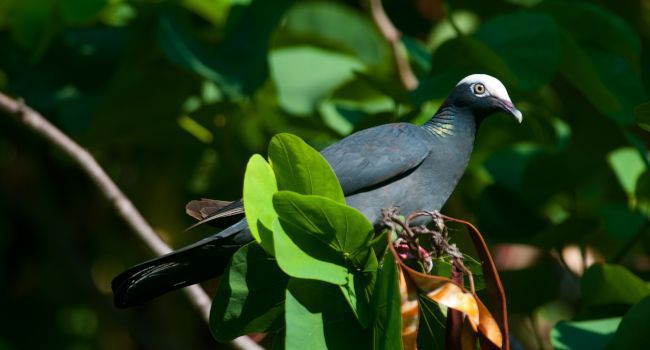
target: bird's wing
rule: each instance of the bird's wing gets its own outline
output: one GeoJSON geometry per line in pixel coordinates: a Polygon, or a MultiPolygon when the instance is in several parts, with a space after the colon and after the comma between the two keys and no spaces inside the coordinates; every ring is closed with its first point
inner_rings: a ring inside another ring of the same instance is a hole
{"type": "Polygon", "coordinates": [[[243,203],[241,199],[232,202],[207,199],[190,201],[186,206],[186,213],[199,221],[185,230],[189,230],[203,224],[208,223],[217,227],[227,227],[240,220],[243,216],[244,212],[243,203]]]}
{"type": "Polygon", "coordinates": [[[321,152],[336,173],[344,193],[348,195],[376,185],[414,169],[426,158],[430,151],[430,147],[423,136],[421,128],[412,124],[402,123],[384,125],[360,131],[328,147],[321,152]]]}

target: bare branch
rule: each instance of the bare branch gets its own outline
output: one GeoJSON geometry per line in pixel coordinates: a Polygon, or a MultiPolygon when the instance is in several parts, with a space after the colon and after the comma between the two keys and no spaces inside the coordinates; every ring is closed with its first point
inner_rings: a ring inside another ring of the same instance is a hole
{"type": "MultiPolygon", "coordinates": [[[[80,146],[37,112],[20,101],[15,100],[0,92],[0,110],[9,116],[13,117],[19,122],[39,135],[73,159],[77,164],[90,178],[104,196],[113,206],[118,215],[124,220],[145,244],[158,256],[169,254],[173,250],[160,238],[131,202],[110,178],[89,152],[80,146]]],[[[211,302],[210,298],[200,285],[192,285],[183,289],[191,302],[207,323],[209,320],[211,302]]],[[[241,337],[232,341],[232,345],[238,349],[246,350],[250,349],[254,350],[263,349],[248,337],[241,337]]]]}
{"type": "Polygon", "coordinates": [[[404,53],[405,49],[401,41],[401,34],[390,20],[386,13],[382,4],[382,0],[369,0],[370,9],[370,13],[375,24],[385,39],[391,46],[393,55],[395,62],[398,75],[403,86],[408,91],[414,91],[420,83],[414,74],[404,53]]]}

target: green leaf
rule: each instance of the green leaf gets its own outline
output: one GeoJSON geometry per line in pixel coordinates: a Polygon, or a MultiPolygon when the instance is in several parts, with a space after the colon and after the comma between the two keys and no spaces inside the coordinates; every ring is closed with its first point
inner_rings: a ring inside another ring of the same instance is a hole
{"type": "Polygon", "coordinates": [[[171,61],[217,83],[228,96],[235,97],[250,95],[267,80],[269,72],[267,60],[269,42],[271,35],[287,9],[293,4],[295,0],[280,0],[274,1],[254,0],[245,6],[238,6],[231,8],[227,22],[227,34],[221,43],[214,49],[212,44],[200,41],[193,33],[190,20],[179,11],[169,10],[160,15],[158,30],[158,40],[163,51],[171,61]]]}
{"type": "Polygon", "coordinates": [[[283,322],[285,291],[289,278],[279,268],[273,258],[256,243],[250,243],[239,249],[235,254],[221,279],[210,313],[210,328],[215,338],[220,341],[227,341],[243,335],[255,332],[264,332],[276,330],[283,326],[283,322]]]}
{"type": "Polygon", "coordinates": [[[642,173],[646,170],[646,166],[644,160],[636,149],[632,147],[623,147],[609,153],[607,157],[610,166],[616,175],[623,189],[630,197],[634,197],[636,184],[642,173]]]}
{"type": "Polygon", "coordinates": [[[636,235],[645,223],[645,218],[639,211],[631,209],[626,203],[613,203],[609,204],[606,204],[598,209],[598,213],[604,225],[605,232],[621,241],[631,239],[636,235]]]}
{"type": "Polygon", "coordinates": [[[561,321],[555,325],[551,332],[551,342],[555,350],[600,350],[604,349],[607,343],[613,336],[622,318],[608,318],[604,319],[581,321],[561,321]]]}
{"type": "Polygon", "coordinates": [[[364,65],[357,59],[351,56],[311,47],[292,47],[273,50],[269,57],[271,75],[278,89],[279,101],[283,109],[292,114],[301,115],[309,115],[315,111],[319,103],[331,94],[333,90],[354,77],[355,71],[364,69],[364,65]]]}
{"type": "Polygon", "coordinates": [[[243,199],[245,212],[250,231],[257,242],[269,252],[273,254],[274,250],[273,245],[273,236],[271,229],[278,215],[274,212],[272,200],[273,195],[277,190],[277,186],[272,168],[260,155],[253,155],[248,162],[244,179],[243,199]]]}
{"type": "Polygon", "coordinates": [[[646,349],[650,343],[650,297],[646,297],[631,308],[625,315],[620,323],[617,331],[607,345],[606,349],[611,350],[624,349],[629,350],[640,349],[646,349]]]}
{"type": "Polygon", "coordinates": [[[361,328],[335,286],[316,281],[295,279],[291,279],[286,293],[286,349],[351,349],[356,350],[370,348],[371,336],[369,331],[361,328]]]}
{"type": "Polygon", "coordinates": [[[302,194],[323,196],[340,203],[345,203],[345,197],[334,172],[322,155],[296,136],[288,134],[278,134],[272,138],[268,150],[268,154],[271,165],[275,173],[279,190],[286,191],[293,191],[302,194]]]}
{"type": "MultiPolygon", "coordinates": [[[[483,276],[482,264],[469,255],[463,253],[463,264],[472,272],[475,290],[478,291],[485,288],[485,284],[483,276]]],[[[433,269],[429,274],[451,278],[452,263],[449,257],[433,258],[433,269]]],[[[470,289],[469,276],[465,275],[464,278],[464,284],[467,289],[470,289]]]]}
{"type": "Polygon", "coordinates": [[[367,260],[365,266],[362,270],[348,271],[348,282],[344,285],[340,286],[341,291],[356,317],[364,328],[368,327],[371,320],[372,311],[370,307],[370,300],[374,286],[378,264],[375,254],[367,254],[367,260]]]}
{"type": "Polygon", "coordinates": [[[338,285],[342,285],[348,283],[348,270],[345,266],[345,261],[339,252],[337,252],[325,245],[318,239],[304,232],[287,222],[281,223],[278,217],[273,224],[273,234],[275,245],[275,256],[281,269],[287,274],[293,277],[305,279],[314,279],[338,285]]]}
{"type": "Polygon", "coordinates": [[[488,46],[502,58],[507,65],[517,77],[517,87],[523,90],[533,90],[547,84],[554,76],[560,61],[561,49],[559,30],[553,19],[543,13],[529,12],[518,12],[520,13],[509,14],[492,18],[482,24],[476,32],[475,37],[488,46]]]}
{"type": "Polygon", "coordinates": [[[395,262],[393,254],[389,252],[383,256],[382,266],[377,274],[377,279],[372,297],[372,308],[375,312],[375,321],[373,327],[373,349],[378,350],[400,350],[404,347],[402,345],[401,332],[402,328],[401,319],[401,303],[399,286],[398,281],[399,278],[397,266],[395,262]]]}
{"type": "Polygon", "coordinates": [[[419,294],[420,315],[420,319],[418,327],[417,343],[419,349],[446,349],[445,343],[446,331],[446,314],[441,310],[441,306],[426,296],[427,295],[419,294]]]}
{"type": "Polygon", "coordinates": [[[573,39],[563,32],[561,36],[562,39],[563,51],[559,67],[560,73],[579,91],[588,99],[591,104],[604,114],[617,112],[621,109],[621,105],[615,96],[609,91],[608,87],[601,79],[594,65],[589,58],[573,39]]]}
{"type": "Polygon", "coordinates": [[[351,260],[356,267],[361,267],[364,262],[369,251],[369,245],[374,233],[372,225],[358,210],[324,197],[309,195],[303,195],[287,191],[279,191],[273,197],[273,205],[281,220],[282,224],[289,223],[303,233],[315,237],[333,249],[341,253],[347,259],[351,260]]]}
{"type": "Polygon", "coordinates": [[[315,2],[302,2],[297,4],[288,13],[283,28],[293,36],[289,40],[285,39],[280,42],[284,45],[318,45],[319,47],[353,55],[366,64],[381,72],[388,72],[392,67],[391,48],[377,30],[369,17],[349,6],[332,2],[319,1],[315,2]]]}
{"type": "Polygon", "coordinates": [[[610,264],[594,264],[585,272],[580,281],[582,300],[585,306],[592,306],[610,304],[633,304],[650,294],[650,290],[645,282],[633,274],[628,270],[622,266],[610,264]]]}
{"type": "Polygon", "coordinates": [[[636,122],[638,124],[646,131],[650,131],[650,102],[646,102],[637,106],[634,111],[635,112],[636,122]]]}

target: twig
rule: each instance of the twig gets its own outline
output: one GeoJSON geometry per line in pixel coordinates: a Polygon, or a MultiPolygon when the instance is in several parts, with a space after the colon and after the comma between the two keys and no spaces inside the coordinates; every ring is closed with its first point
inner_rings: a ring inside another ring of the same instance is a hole
{"type": "MultiPolygon", "coordinates": [[[[73,159],[77,164],[90,178],[104,196],[113,206],[118,215],[124,220],[145,244],[158,256],[169,254],[173,250],[159,237],[131,202],[110,178],[89,152],[76,143],[37,112],[22,102],[15,100],[0,92],[0,111],[9,116],[13,117],[19,122],[39,135],[73,159]]],[[[209,321],[211,300],[207,294],[200,285],[192,285],[183,289],[193,305],[200,313],[204,320],[209,321]]],[[[241,337],[233,340],[232,345],[238,349],[263,349],[248,337],[241,337]]]]}
{"type": "Polygon", "coordinates": [[[413,91],[418,87],[419,83],[410,66],[403,52],[405,50],[401,41],[401,34],[396,28],[387,15],[382,4],[382,0],[369,0],[370,13],[375,24],[385,39],[391,46],[393,55],[395,62],[398,75],[403,86],[408,91],[413,91]]]}

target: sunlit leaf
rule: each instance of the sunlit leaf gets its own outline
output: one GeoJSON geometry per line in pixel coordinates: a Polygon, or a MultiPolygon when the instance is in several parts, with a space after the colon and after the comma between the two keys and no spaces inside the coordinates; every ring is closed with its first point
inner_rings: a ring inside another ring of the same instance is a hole
{"type": "Polygon", "coordinates": [[[374,233],[372,225],[360,212],[353,208],[335,202],[327,198],[316,196],[303,195],[287,191],[279,191],[273,197],[273,205],[281,220],[281,224],[289,223],[303,233],[308,234],[318,239],[335,250],[341,253],[341,256],[353,262],[357,267],[361,267],[369,250],[369,245],[374,233]]]}
{"type": "Polygon", "coordinates": [[[606,344],[612,337],[622,319],[620,318],[609,318],[605,319],[582,321],[562,321],[555,325],[551,333],[551,342],[554,348],[558,350],[600,350],[605,349],[606,344]]]}
{"type": "Polygon", "coordinates": [[[275,246],[275,256],[281,269],[287,274],[293,277],[305,279],[314,279],[338,285],[345,285],[348,281],[348,270],[345,265],[345,261],[341,254],[330,248],[317,238],[308,234],[288,223],[281,224],[279,219],[276,219],[273,224],[273,234],[275,246]]]}
{"type": "Polygon", "coordinates": [[[307,115],[313,113],[318,103],[328,96],[334,89],[354,77],[354,71],[364,69],[364,65],[354,57],[342,54],[311,47],[296,47],[294,48],[282,48],[272,51],[269,57],[269,62],[271,70],[271,75],[278,89],[280,105],[289,113],[300,115],[307,115]]]}
{"type": "Polygon", "coordinates": [[[273,254],[274,250],[272,229],[274,221],[278,218],[274,210],[272,202],[273,195],[277,190],[277,186],[274,173],[270,165],[259,155],[253,155],[248,163],[244,179],[243,199],[246,218],[251,232],[256,241],[262,245],[264,249],[273,254]]]}
{"type": "Polygon", "coordinates": [[[365,64],[372,67],[380,74],[392,69],[391,49],[385,39],[381,36],[369,17],[348,6],[334,2],[316,1],[314,2],[300,2],[287,13],[286,20],[283,29],[290,33],[291,38],[279,38],[281,44],[294,46],[308,44],[314,45],[322,48],[349,54],[355,56],[365,64]]]}
{"type": "Polygon", "coordinates": [[[608,156],[608,161],[610,166],[616,175],[622,188],[629,196],[633,196],[635,192],[635,187],[638,179],[645,170],[646,168],[645,163],[641,156],[636,149],[629,147],[623,147],[611,152],[608,156]]]}
{"type": "Polygon", "coordinates": [[[316,151],[298,137],[288,134],[278,134],[271,139],[268,152],[270,161],[276,176],[279,190],[291,191],[306,195],[317,195],[329,198],[339,203],[345,203],[343,192],[333,171],[325,159],[316,151]]]}

